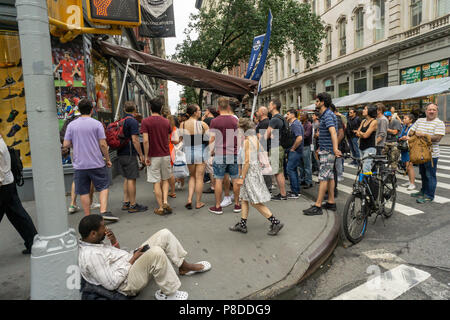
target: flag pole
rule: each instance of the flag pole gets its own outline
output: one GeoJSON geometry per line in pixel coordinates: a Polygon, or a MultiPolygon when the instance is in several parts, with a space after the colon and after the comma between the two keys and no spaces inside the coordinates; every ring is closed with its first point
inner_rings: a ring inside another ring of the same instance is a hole
{"type": "Polygon", "coordinates": [[[258,83],[257,94],[254,96],[252,109],[251,116],[251,121],[253,121],[256,105],[257,99],[259,94],[261,82],[261,78],[258,83]]]}
{"type": "Polygon", "coordinates": [[[119,107],[121,102],[124,89],[128,72],[128,70],[130,62],[130,58],[128,58],[123,78],[121,89],[119,97],[117,104],[116,112],[115,116],[114,121],[117,121],[119,118],[119,107]]]}

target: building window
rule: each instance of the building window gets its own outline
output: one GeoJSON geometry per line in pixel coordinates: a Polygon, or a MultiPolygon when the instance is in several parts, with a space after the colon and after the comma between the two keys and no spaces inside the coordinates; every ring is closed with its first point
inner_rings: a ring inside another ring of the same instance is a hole
{"type": "Polygon", "coordinates": [[[437,16],[440,17],[446,15],[450,13],[450,1],[448,0],[437,0],[437,16]]]}
{"type": "Polygon", "coordinates": [[[363,8],[358,8],[355,14],[356,21],[355,30],[355,49],[359,49],[363,48],[364,44],[364,17],[363,8]]]}
{"type": "Polygon", "coordinates": [[[316,83],[314,82],[308,84],[308,89],[310,100],[311,101],[315,100],[317,95],[316,94],[316,83]]]}
{"type": "Polygon", "coordinates": [[[389,86],[388,85],[388,78],[387,65],[383,64],[383,65],[373,67],[372,69],[373,79],[372,78],[373,84],[373,88],[374,90],[380,88],[389,86]]]}
{"type": "Polygon", "coordinates": [[[316,0],[312,0],[311,3],[311,8],[313,13],[316,14],[316,0]]]}
{"type": "Polygon", "coordinates": [[[367,83],[366,74],[366,70],[359,70],[361,71],[354,72],[354,93],[359,93],[363,92],[367,90],[367,83]]]}
{"type": "Polygon", "coordinates": [[[277,82],[279,78],[278,71],[278,59],[276,59],[274,64],[275,66],[275,82],[277,82]]]}
{"type": "Polygon", "coordinates": [[[280,69],[281,72],[280,79],[284,79],[285,77],[285,62],[284,64],[285,57],[282,57],[280,60],[280,65],[281,63],[280,67],[281,71],[280,69]]]}
{"type": "Polygon", "coordinates": [[[331,6],[331,0],[325,0],[325,6],[326,10],[330,8],[331,6]]]}
{"type": "Polygon", "coordinates": [[[340,56],[345,55],[346,53],[346,20],[344,19],[340,21],[339,26],[339,40],[340,56]]]}
{"type": "Polygon", "coordinates": [[[331,97],[334,97],[334,83],[333,79],[328,79],[324,81],[324,83],[325,91],[331,95],[331,97]]]}
{"type": "Polygon", "coordinates": [[[414,27],[420,25],[422,21],[422,0],[411,0],[411,27],[414,27]]]}
{"type": "Polygon", "coordinates": [[[292,56],[290,50],[287,55],[287,60],[288,68],[287,73],[289,77],[292,73],[292,56]]]}
{"type": "Polygon", "coordinates": [[[329,28],[328,28],[326,32],[327,32],[326,43],[326,61],[330,61],[332,58],[332,31],[331,27],[329,28]]]}
{"type": "Polygon", "coordinates": [[[384,39],[385,23],[385,0],[374,0],[374,5],[376,12],[377,13],[375,27],[376,25],[375,32],[375,41],[378,41],[384,39]]]}

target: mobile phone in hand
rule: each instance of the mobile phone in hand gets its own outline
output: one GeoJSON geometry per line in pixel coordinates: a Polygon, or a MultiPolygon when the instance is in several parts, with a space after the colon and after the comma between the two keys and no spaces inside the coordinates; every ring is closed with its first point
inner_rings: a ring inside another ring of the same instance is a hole
{"type": "Polygon", "coordinates": [[[145,252],[150,248],[148,244],[147,244],[143,246],[141,250],[138,249],[140,248],[135,249],[133,253],[139,252],[138,251],[143,253],[145,252]]]}

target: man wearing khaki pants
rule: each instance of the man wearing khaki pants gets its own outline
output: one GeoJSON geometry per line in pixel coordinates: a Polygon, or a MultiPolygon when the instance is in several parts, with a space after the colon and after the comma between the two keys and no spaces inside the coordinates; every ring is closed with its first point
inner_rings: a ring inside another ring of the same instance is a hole
{"type": "Polygon", "coordinates": [[[168,205],[169,180],[172,176],[172,169],[170,161],[170,154],[169,141],[172,130],[168,119],[161,116],[161,111],[163,105],[161,99],[155,98],[150,101],[152,115],[144,119],[141,124],[141,130],[143,138],[145,163],[147,167],[147,181],[154,184],[154,192],[159,208],[155,209],[154,214],[163,215],[172,213],[172,208],[168,205]],[[150,149],[150,143],[152,147],[150,149]]]}
{"type": "Polygon", "coordinates": [[[181,285],[180,281],[171,263],[177,266],[180,275],[190,275],[205,272],[211,269],[211,264],[205,260],[193,265],[185,261],[187,253],[176,237],[167,229],[160,230],[151,237],[132,253],[122,250],[113,232],[105,227],[103,218],[99,215],[90,215],[83,218],[79,224],[79,232],[82,238],[79,244],[79,265],[82,276],[89,283],[102,286],[108,290],[115,290],[127,296],[136,296],[148,283],[153,277],[160,289],[155,294],[155,298],[159,300],[187,300],[188,292],[178,291],[181,285]],[[106,236],[111,241],[110,246],[102,242],[106,236]]]}

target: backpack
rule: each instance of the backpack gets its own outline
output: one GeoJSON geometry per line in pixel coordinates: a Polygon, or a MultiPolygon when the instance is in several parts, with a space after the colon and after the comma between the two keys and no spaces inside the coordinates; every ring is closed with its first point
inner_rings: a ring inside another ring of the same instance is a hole
{"type": "Polygon", "coordinates": [[[286,120],[280,115],[278,114],[274,116],[284,121],[283,122],[283,127],[281,128],[279,137],[280,141],[280,145],[286,150],[290,149],[294,143],[295,141],[295,137],[289,125],[286,120]]]}
{"type": "Polygon", "coordinates": [[[11,165],[11,171],[14,177],[14,179],[15,183],[19,186],[23,186],[24,184],[23,173],[22,175],[23,169],[23,164],[20,157],[20,151],[10,147],[8,147],[9,155],[10,153],[11,165]]]}
{"type": "Polygon", "coordinates": [[[430,137],[418,137],[414,134],[408,141],[410,157],[410,161],[414,164],[423,164],[432,160],[432,156],[431,147],[432,145],[430,137]]]}
{"type": "Polygon", "coordinates": [[[114,122],[108,125],[106,129],[106,141],[109,147],[113,150],[121,149],[122,148],[130,142],[131,138],[126,138],[123,131],[126,119],[131,118],[133,118],[129,116],[114,122]]]}

